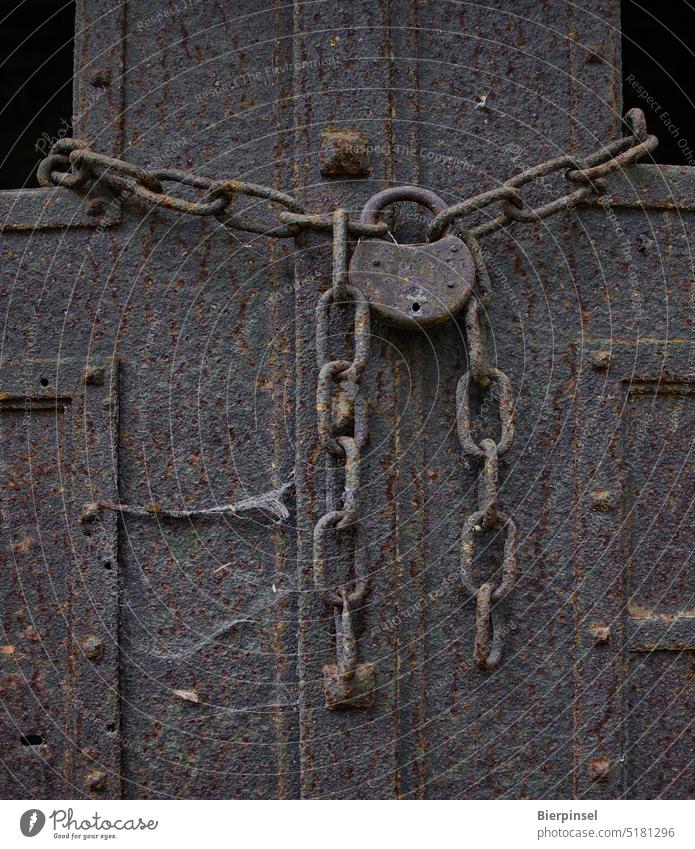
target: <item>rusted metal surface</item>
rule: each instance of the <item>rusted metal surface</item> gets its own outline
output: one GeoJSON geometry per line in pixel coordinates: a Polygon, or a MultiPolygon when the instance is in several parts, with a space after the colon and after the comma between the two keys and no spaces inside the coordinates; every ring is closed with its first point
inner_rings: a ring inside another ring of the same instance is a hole
{"type": "Polygon", "coordinates": [[[636,165],[626,173],[617,172],[606,178],[604,194],[586,199],[587,204],[609,206],[619,209],[630,209],[691,212],[695,211],[695,175],[691,167],[667,165],[636,165]]]}
{"type": "Polygon", "coordinates": [[[598,352],[611,354],[606,369],[579,368],[578,402],[575,414],[581,472],[578,477],[581,506],[577,513],[577,533],[584,542],[577,565],[584,579],[579,587],[578,654],[575,667],[578,680],[577,795],[591,797],[683,798],[693,791],[684,759],[693,757],[688,722],[682,722],[682,711],[692,700],[691,686],[681,676],[691,662],[683,653],[693,644],[695,591],[690,570],[683,567],[688,532],[684,522],[692,495],[691,439],[693,415],[692,400],[695,377],[695,343],[649,339],[637,343],[611,339],[593,340],[578,355],[594,361],[598,352]],[[600,492],[600,510],[596,508],[596,492],[600,492]],[[655,746],[655,734],[665,741],[655,746]]]}
{"type": "MultiPolygon", "coordinates": [[[[61,612],[82,590],[71,545],[86,546],[79,504],[64,507],[56,444],[67,444],[77,397],[103,388],[59,381],[61,415],[38,404],[26,425],[8,399],[0,420],[13,486],[3,489],[3,513],[20,546],[3,541],[11,635],[1,651],[5,670],[21,654],[14,715],[4,795],[74,795],[149,797],[330,797],[527,798],[691,796],[692,673],[690,668],[692,588],[680,537],[690,486],[682,474],[691,398],[692,359],[680,340],[692,338],[690,217],[670,210],[689,203],[690,171],[646,166],[605,177],[606,193],[530,227],[501,228],[482,244],[497,294],[486,310],[488,357],[510,374],[516,418],[515,448],[497,479],[498,500],[520,527],[519,572],[507,646],[497,669],[482,675],[474,664],[475,602],[462,597],[457,546],[462,521],[478,504],[478,466],[462,461],[452,400],[469,351],[465,319],[407,333],[375,321],[364,379],[369,388],[370,438],[360,464],[361,517],[371,592],[351,613],[355,643],[376,669],[373,707],[326,710],[324,667],[336,664],[335,619],[313,590],[312,531],[325,502],[314,405],[317,380],[314,309],[330,282],[332,210],[343,206],[355,217],[370,195],[397,182],[429,187],[449,206],[486,193],[542,160],[583,153],[619,135],[617,4],[597,0],[589,11],[518,1],[464,7],[361,3],[268,8],[195,5],[154,23],[160,4],[142,3],[128,12],[127,75],[102,73],[118,53],[101,47],[102,61],[81,60],[80,83],[109,94],[79,134],[92,148],[149,170],[192,171],[209,181],[226,174],[300,198],[311,228],[296,243],[256,238],[172,211],[123,203],[120,226],[13,233],[36,215],[36,195],[13,196],[2,241],[3,358],[88,364],[119,356],[118,489],[83,497],[126,505],[164,504],[182,512],[206,504],[228,504],[282,487],[296,467],[297,505],[289,520],[275,524],[193,516],[175,521],[106,511],[97,521],[119,522],[119,636],[120,718],[114,732],[88,722],[69,739],[53,735],[76,712],[65,660],[68,641],[82,689],[104,695],[94,676],[113,680],[112,642],[92,621],[70,628],[61,612]],[[321,181],[320,135],[346,121],[369,136],[370,179],[321,181]],[[96,753],[78,765],[63,755],[81,735],[96,753]],[[123,122],[124,143],[110,148],[99,139],[113,120],[123,122]],[[46,462],[29,467],[25,429],[41,422],[29,446],[46,462]],[[670,380],[654,383],[664,340],[670,380]],[[25,544],[34,524],[41,527],[44,552],[25,544]],[[20,617],[22,590],[36,621],[20,617]],[[120,759],[121,789],[110,783],[120,759]],[[35,741],[48,717],[52,734],[35,741]],[[648,519],[656,496],[660,522],[648,519]]],[[[402,208],[386,212],[387,226],[402,243],[424,240],[431,216],[410,218],[402,208]]],[[[568,191],[560,173],[523,189],[535,210],[568,191]]],[[[340,358],[350,350],[352,323],[337,309],[331,320],[331,350],[340,358]]],[[[111,487],[117,481],[113,455],[97,437],[88,457],[111,487]]],[[[293,215],[255,200],[269,226],[291,227],[293,215]]],[[[476,567],[484,578],[501,553],[492,549],[476,567]]],[[[496,403],[481,432],[495,432],[496,403]]],[[[471,222],[489,224],[484,208],[476,209],[471,222]]],[[[181,187],[181,198],[196,198],[196,186],[181,187]]],[[[486,515],[494,499],[480,486],[486,515]]]]}
{"type": "MultiPolygon", "coordinates": [[[[82,501],[106,500],[125,505],[159,504],[179,510],[234,503],[279,488],[292,477],[293,457],[286,423],[293,403],[292,360],[293,347],[292,278],[283,244],[235,240],[213,222],[180,224],[177,214],[166,211],[147,213],[127,202],[120,227],[4,234],[2,244],[3,352],[29,357],[75,358],[81,369],[117,352],[121,360],[120,393],[124,399],[118,442],[121,465],[117,490],[94,493],[82,501]]],[[[297,736],[296,613],[292,518],[278,525],[226,516],[170,520],[104,511],[95,522],[75,526],[75,537],[120,523],[120,547],[111,572],[120,571],[120,721],[104,734],[125,741],[117,770],[122,790],[113,783],[114,770],[87,763],[77,776],[101,796],[174,797],[294,796],[298,781],[297,736]],[[88,776],[91,768],[107,773],[106,788],[88,776]],[[176,695],[195,692],[196,701],[176,695]]],[[[282,116],[270,107],[227,128],[208,149],[193,137],[201,106],[191,103],[185,119],[170,107],[191,97],[190,81],[174,76],[162,49],[183,20],[191,27],[190,48],[227,54],[232,22],[209,33],[201,5],[168,22],[168,36],[160,26],[138,27],[161,8],[147,3],[129,12],[128,63],[150,69],[123,79],[127,148],[101,145],[99,129],[83,132],[95,149],[124,157],[143,167],[191,168],[190,150],[211,174],[228,173],[258,183],[290,185],[289,166],[283,153],[282,116]],[[228,153],[228,167],[207,161],[246,138],[251,142],[263,126],[277,148],[265,175],[262,156],[228,153]],[[166,87],[169,92],[153,110],[153,102],[166,87]],[[171,143],[186,137],[191,148],[171,143]]],[[[39,746],[24,745],[13,732],[11,757],[24,758],[27,766],[2,778],[9,795],[70,797],[82,793],[68,786],[58,731],[39,746]]],[[[43,628],[40,601],[32,599],[41,639],[26,643],[31,652],[22,662],[39,675],[42,652],[55,656],[55,674],[44,676],[43,718],[48,722],[79,716],[70,690],[60,688],[66,674],[60,627],[43,628]]],[[[18,460],[24,503],[13,502],[20,522],[32,516],[30,468],[18,460]]],[[[35,477],[35,491],[46,499],[39,518],[49,532],[53,481],[35,477]]],[[[39,558],[35,570],[36,593],[51,597],[50,574],[39,558]]],[[[22,433],[9,431],[6,416],[2,443],[21,461],[22,433]]],[[[57,469],[52,425],[46,420],[46,468],[57,469]]],[[[211,109],[237,110],[241,88],[220,101],[210,98],[211,109]]],[[[111,668],[104,659],[78,658],[85,675],[111,668]]],[[[112,470],[111,454],[98,447],[88,455],[91,464],[112,470]]],[[[59,588],[62,568],[75,560],[48,552],[59,588]]],[[[255,55],[262,68],[279,60],[270,45],[255,55]]],[[[108,703],[105,688],[84,677],[94,698],[108,703]]],[[[20,220],[29,208],[20,197],[13,214],[20,220]]],[[[124,111],[112,105],[101,129],[124,111]]],[[[272,13],[258,26],[257,42],[268,25],[274,26],[272,13]]],[[[227,58],[217,67],[224,76],[234,73],[227,58]]],[[[93,746],[85,732],[66,737],[93,746]]],[[[77,636],[99,635],[87,622],[77,636]]],[[[210,94],[210,85],[201,83],[195,91],[210,94]]],[[[174,55],[185,50],[179,33],[174,55]]]]}
{"type": "MultiPolygon", "coordinates": [[[[130,516],[124,521],[130,569],[123,629],[126,713],[123,727],[132,744],[124,753],[125,793],[130,796],[226,798],[283,797],[297,795],[296,581],[292,518],[269,529],[267,521],[197,520],[172,526],[130,516]],[[175,690],[196,692],[197,702],[177,696],[175,690]]],[[[213,221],[131,207],[129,215],[138,255],[125,262],[143,269],[135,284],[125,346],[133,352],[130,414],[124,425],[130,463],[121,482],[120,502],[130,504],[157,502],[182,507],[231,502],[282,486],[292,474],[293,349],[290,246],[224,230],[213,221]]],[[[290,121],[273,100],[288,97],[288,77],[279,73],[271,82],[233,82],[248,71],[292,64],[286,10],[250,14],[241,30],[236,18],[244,9],[196,4],[161,23],[148,23],[162,7],[150,2],[129,16],[131,63],[149,71],[129,74],[126,84],[127,130],[139,142],[128,148],[128,159],[146,169],[194,170],[205,178],[228,174],[246,182],[285,189],[291,185],[290,121]],[[201,131],[200,115],[221,128],[213,134],[201,131]],[[206,55],[211,61],[190,65],[189,55],[206,55]]],[[[251,199],[251,206],[273,226],[273,209],[251,199]]]]}
{"type": "Polygon", "coordinates": [[[12,796],[120,797],[121,793],[121,759],[118,610],[118,559],[115,517],[109,516],[89,529],[79,526],[80,505],[87,500],[114,494],[117,475],[118,378],[114,361],[99,362],[106,379],[98,385],[83,380],[84,360],[62,359],[0,360],[0,425],[3,429],[2,456],[3,529],[2,569],[4,574],[2,608],[2,698],[7,710],[2,714],[3,764],[10,776],[12,796]],[[96,770],[101,777],[98,783],[90,778],[96,770]]]}
{"type": "Polygon", "coordinates": [[[88,228],[114,226],[120,222],[120,202],[111,195],[104,196],[96,192],[87,196],[47,189],[0,191],[0,232],[11,231],[23,231],[30,232],[35,230],[83,227],[88,228]]]}

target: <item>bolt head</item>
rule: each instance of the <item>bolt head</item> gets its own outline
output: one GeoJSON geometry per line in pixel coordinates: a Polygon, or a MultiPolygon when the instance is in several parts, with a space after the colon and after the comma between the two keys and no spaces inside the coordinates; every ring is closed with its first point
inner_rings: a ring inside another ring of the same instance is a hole
{"type": "Polygon", "coordinates": [[[90,215],[97,216],[103,215],[105,211],[106,207],[105,201],[99,198],[95,198],[88,202],[87,210],[90,215]]]}
{"type": "Polygon", "coordinates": [[[104,654],[104,644],[102,640],[93,635],[89,635],[81,641],[81,647],[84,654],[89,660],[98,660],[102,658],[104,654]]]}
{"type": "Polygon", "coordinates": [[[91,85],[96,88],[106,88],[111,84],[112,78],[110,69],[99,69],[93,73],[90,79],[91,85]]]}
{"type": "Polygon", "coordinates": [[[609,368],[611,360],[611,355],[610,351],[597,350],[590,353],[590,361],[593,368],[597,370],[606,370],[609,368]]]}
{"type": "Polygon", "coordinates": [[[92,792],[97,792],[105,789],[107,784],[107,777],[106,773],[100,770],[94,769],[88,772],[85,777],[85,786],[92,792]]]}
{"type": "Polygon", "coordinates": [[[590,508],[595,511],[608,511],[614,509],[616,502],[616,498],[614,493],[606,489],[599,488],[590,492],[590,508]]]}
{"type": "Polygon", "coordinates": [[[606,781],[610,777],[611,769],[611,764],[609,760],[605,758],[596,758],[591,761],[589,765],[589,773],[592,781],[606,781]]]}
{"type": "Polygon", "coordinates": [[[371,172],[369,164],[368,137],[364,132],[353,129],[334,129],[324,131],[320,138],[320,166],[321,174],[328,177],[339,176],[368,176],[371,172]]]}
{"type": "Polygon", "coordinates": [[[105,380],[105,370],[103,367],[93,366],[89,366],[84,369],[83,376],[84,383],[87,385],[100,386],[104,384],[105,380]]]}
{"type": "Polygon", "coordinates": [[[595,625],[590,626],[590,631],[595,641],[595,645],[605,645],[610,641],[611,629],[609,625],[593,624],[595,625]]]}

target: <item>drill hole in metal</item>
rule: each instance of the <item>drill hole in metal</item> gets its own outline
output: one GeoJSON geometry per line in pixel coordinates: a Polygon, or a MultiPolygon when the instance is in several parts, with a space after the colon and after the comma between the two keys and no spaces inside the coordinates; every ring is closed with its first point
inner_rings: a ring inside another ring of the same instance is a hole
{"type": "Polygon", "coordinates": [[[22,745],[27,746],[36,746],[41,745],[45,742],[41,734],[35,733],[29,733],[20,736],[20,741],[22,745]]]}

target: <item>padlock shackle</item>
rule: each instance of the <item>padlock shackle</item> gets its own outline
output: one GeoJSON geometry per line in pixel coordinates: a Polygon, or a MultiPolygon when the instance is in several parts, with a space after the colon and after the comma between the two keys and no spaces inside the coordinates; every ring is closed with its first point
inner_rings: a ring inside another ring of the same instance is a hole
{"type": "Polygon", "coordinates": [[[433,192],[422,187],[411,185],[405,185],[385,189],[372,196],[365,205],[360,216],[360,222],[366,224],[376,224],[377,215],[386,207],[394,203],[406,201],[414,202],[426,207],[436,216],[448,208],[444,200],[433,192]]]}

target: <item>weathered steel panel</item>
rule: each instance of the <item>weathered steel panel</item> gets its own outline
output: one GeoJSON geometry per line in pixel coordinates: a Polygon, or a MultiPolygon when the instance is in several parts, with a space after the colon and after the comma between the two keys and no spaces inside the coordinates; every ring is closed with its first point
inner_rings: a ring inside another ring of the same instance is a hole
{"type": "Polygon", "coordinates": [[[629,480],[630,512],[626,518],[629,539],[627,552],[630,581],[630,609],[634,616],[654,616],[695,615],[695,584],[691,570],[686,567],[692,554],[692,524],[689,513],[695,488],[695,477],[691,455],[695,430],[695,358],[685,364],[680,383],[667,362],[663,372],[632,376],[629,391],[627,461],[629,480]]]}
{"type": "Polygon", "coordinates": [[[693,667],[692,652],[681,653],[656,651],[631,656],[628,679],[626,759],[628,764],[626,794],[628,798],[655,799],[692,799],[695,791],[695,776],[692,768],[694,739],[692,725],[695,691],[693,684],[693,667]]]}
{"type": "MultiPolygon", "coordinates": [[[[577,795],[591,797],[650,797],[636,778],[646,766],[640,726],[647,723],[664,752],[689,750],[691,733],[678,705],[689,697],[687,680],[667,698],[661,698],[677,656],[664,659],[663,665],[628,657],[628,653],[670,650],[680,652],[692,645],[692,610],[695,599],[689,553],[670,556],[685,534],[692,491],[692,404],[690,391],[695,367],[693,343],[650,339],[637,343],[608,339],[594,342],[581,351],[579,401],[576,412],[577,467],[575,477],[578,502],[575,570],[579,579],[576,601],[577,631],[575,737],[577,795]],[[650,670],[655,676],[646,692],[645,679],[650,670]],[[665,529],[667,536],[654,538],[665,529]]],[[[676,792],[664,782],[664,795],[676,792]]],[[[658,762],[660,752],[652,752],[658,762]]]]}
{"type": "MultiPolygon", "coordinates": [[[[121,385],[124,400],[119,437],[121,473],[116,502],[171,506],[212,506],[275,488],[291,478],[293,313],[291,268],[282,262],[289,246],[257,239],[238,240],[208,222],[191,222],[166,212],[146,215],[128,203],[121,226],[61,232],[4,233],[3,242],[4,351],[32,356],[70,356],[82,364],[117,351],[122,360],[121,385]]],[[[172,797],[296,796],[296,627],[292,518],[282,526],[268,527],[268,518],[167,521],[128,515],[121,524],[121,655],[124,794],[172,797]],[[249,618],[254,623],[224,630],[229,620],[249,618]],[[197,702],[173,693],[195,691],[197,702]]],[[[266,122],[268,145],[265,163],[285,187],[281,112],[272,105],[279,86],[292,84],[286,70],[257,86],[268,105],[217,127],[215,141],[206,146],[197,132],[202,106],[181,78],[175,97],[170,91],[160,114],[177,122],[193,146],[188,151],[147,132],[154,125],[134,86],[126,86],[128,138],[144,140],[125,156],[171,165],[190,165],[191,150],[198,157],[226,149],[229,160],[208,165],[210,172],[272,180],[256,171],[262,158],[259,144],[240,154],[243,134],[247,145],[266,122]],[[188,103],[185,116],[169,108],[175,102],[188,103]]],[[[191,7],[191,38],[180,38],[184,18],[168,18],[164,41],[156,3],[130,17],[128,79],[154,91],[171,70],[167,57],[178,63],[189,48],[217,54],[216,71],[226,83],[235,72],[226,44],[234,25],[223,17],[199,18],[202,5],[191,7]],[[168,39],[176,45],[168,54],[159,52],[168,39]]],[[[200,86],[220,115],[236,112],[255,84],[249,81],[225,87],[222,98],[200,86]]],[[[268,13],[249,37],[260,45],[257,61],[261,70],[279,58],[262,34],[269,25],[281,33],[283,14],[268,13]]],[[[32,195],[13,201],[12,215],[23,222],[36,202],[32,195]]],[[[99,132],[87,128],[87,136],[101,150],[99,132]]],[[[279,69],[292,50],[288,39],[279,69]]],[[[104,795],[119,795],[108,783],[104,795]]]]}
{"type": "MultiPolygon", "coordinates": [[[[124,517],[123,666],[126,795],[199,798],[283,797],[296,795],[296,611],[292,519],[276,527],[257,517],[171,521],[124,517]]],[[[115,277],[123,289],[118,346],[127,354],[124,371],[130,402],[123,415],[121,499],[131,504],[156,503],[177,507],[226,503],[278,487],[290,479],[292,467],[291,426],[293,341],[291,267],[283,260],[291,246],[245,235],[237,238],[212,221],[193,221],[167,212],[144,214],[131,206],[122,238],[122,265],[115,277]]],[[[195,3],[161,18],[159,3],[145,3],[128,15],[125,131],[130,161],[288,186],[286,113],[274,103],[292,85],[287,70],[268,76],[265,71],[292,61],[288,11],[259,10],[253,2],[232,7],[195,3]]]]}
{"type": "MultiPolygon", "coordinates": [[[[502,470],[499,499],[520,527],[519,580],[510,600],[513,629],[501,667],[493,673],[480,673],[472,659],[475,604],[462,591],[458,577],[458,540],[462,519],[474,509],[478,463],[466,463],[453,430],[455,384],[467,367],[463,327],[451,326],[432,336],[434,349],[426,381],[426,476],[428,480],[426,557],[429,592],[437,597],[426,606],[431,624],[427,631],[430,773],[427,794],[440,798],[559,797],[572,795],[572,671],[565,661],[573,649],[570,601],[574,587],[571,566],[572,530],[566,519],[572,503],[567,471],[572,449],[569,427],[573,363],[565,352],[569,340],[582,330],[571,301],[572,271],[566,259],[569,214],[528,227],[519,224],[483,241],[495,294],[488,315],[490,356],[512,379],[517,426],[515,443],[502,470]]],[[[531,3],[506,3],[490,8],[446,7],[427,9],[421,35],[421,89],[420,165],[422,181],[451,201],[492,187],[535,162],[562,152],[592,148],[594,140],[614,133],[613,116],[595,109],[592,93],[609,77],[608,69],[579,63],[571,77],[566,64],[567,28],[572,27],[571,12],[531,3]],[[577,111],[592,118],[583,131],[572,119],[577,111]],[[432,103],[426,92],[438,93],[432,103]]],[[[541,202],[560,193],[560,185],[549,178],[533,197],[541,202]]],[[[487,579],[496,559],[484,551],[476,570],[480,580],[487,579]]],[[[495,405],[480,430],[494,433],[495,405]]]]}
{"type": "Polygon", "coordinates": [[[113,226],[120,222],[120,203],[112,197],[104,197],[101,192],[90,198],[77,194],[53,189],[41,188],[38,189],[8,190],[0,192],[0,232],[20,230],[29,232],[36,230],[81,227],[113,226]]]}
{"type": "MultiPolygon", "coordinates": [[[[692,170],[646,166],[608,178],[610,205],[587,204],[535,225],[513,224],[483,242],[496,293],[487,315],[489,358],[512,378],[518,433],[500,477],[500,502],[520,527],[520,579],[511,597],[512,632],[500,668],[483,674],[473,662],[474,610],[458,575],[460,525],[476,504],[477,463],[465,461],[455,434],[455,390],[468,361],[462,320],[408,332],[373,320],[370,357],[362,382],[369,404],[369,441],[362,461],[360,546],[367,552],[372,591],[356,614],[358,659],[376,667],[375,706],[347,711],[326,709],[323,666],[337,662],[333,614],[313,591],[313,522],[327,510],[322,457],[317,436],[315,310],[318,296],[330,286],[331,248],[327,234],[305,233],[295,243],[231,233],[215,223],[133,204],[98,209],[59,190],[1,196],[3,354],[86,365],[119,356],[121,409],[116,479],[110,378],[88,387],[71,381],[59,409],[39,411],[30,450],[55,454],[41,472],[47,493],[34,520],[26,475],[9,490],[6,520],[47,526],[49,551],[73,550],[75,571],[60,571],[56,599],[80,619],[81,654],[67,650],[68,631],[58,616],[48,622],[62,655],[37,661],[25,621],[8,614],[27,675],[41,671],[40,699],[65,725],[72,715],[54,693],[66,668],[88,708],[37,768],[31,745],[13,754],[12,794],[56,795],[67,780],[84,793],[146,797],[463,798],[685,795],[679,778],[692,754],[690,670],[682,650],[691,648],[692,579],[682,522],[691,496],[680,470],[688,461],[691,314],[692,242],[689,216],[663,210],[690,203],[692,170]],[[168,517],[161,512],[122,514],[118,558],[113,547],[116,516],[109,511],[67,533],[53,520],[57,461],[78,468],[74,509],[93,499],[89,483],[122,504],[181,509],[229,503],[296,480],[296,510],[279,525],[262,516],[168,517]],[[114,719],[115,629],[112,613],[118,585],[121,719],[114,719]],[[75,414],[88,413],[79,435],[90,448],[83,456],[71,435],[75,414]],[[123,735],[122,787],[119,782],[118,731],[123,735]],[[650,391],[663,369],[675,379],[650,391]],[[673,756],[650,763],[654,746],[673,756]],[[657,523],[649,515],[666,488],[657,523]],[[627,388],[634,374],[650,392],[627,388]]],[[[389,184],[420,183],[453,204],[559,152],[584,153],[619,133],[619,4],[599,0],[590,10],[516,0],[479,6],[405,2],[260,6],[252,0],[233,6],[190,3],[165,13],[153,0],[122,13],[85,1],[79,11],[90,26],[77,42],[79,127],[94,149],[149,167],[183,168],[212,177],[237,177],[291,191],[313,212],[345,206],[355,218],[369,197],[389,184]]],[[[430,213],[404,204],[383,216],[402,242],[423,239],[430,213]]],[[[18,418],[3,410],[9,434],[3,449],[22,475],[28,461],[18,418]]],[[[336,357],[352,350],[352,315],[336,309],[329,338],[336,357]]],[[[38,556],[20,542],[14,556],[16,580],[43,574],[38,556]]],[[[539,204],[567,191],[560,174],[524,191],[539,204]]],[[[488,579],[499,562],[499,540],[481,548],[474,578],[488,579]]],[[[495,406],[480,416],[480,433],[495,432],[495,406]]],[[[336,545],[333,573],[344,567],[350,548],[336,545]]],[[[27,728],[42,717],[19,698],[27,728]]]]}
{"type": "Polygon", "coordinates": [[[10,775],[7,784],[11,796],[118,797],[121,785],[118,604],[118,568],[115,517],[106,515],[84,525],[81,521],[83,505],[114,497],[117,478],[118,379],[114,361],[91,360],[87,372],[81,360],[5,360],[0,363],[0,420],[3,456],[3,600],[3,762],[10,775]]]}

